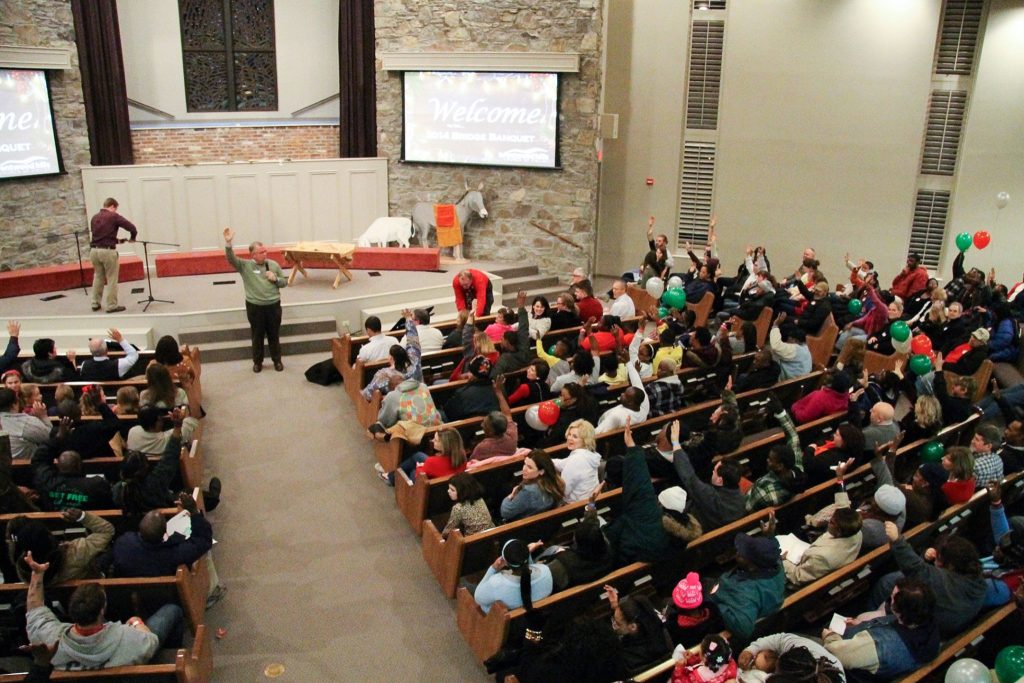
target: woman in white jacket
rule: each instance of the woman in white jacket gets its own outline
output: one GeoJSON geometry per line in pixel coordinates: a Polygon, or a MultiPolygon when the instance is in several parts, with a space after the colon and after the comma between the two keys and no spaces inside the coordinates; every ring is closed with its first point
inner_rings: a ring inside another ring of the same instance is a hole
{"type": "Polygon", "coordinates": [[[565,458],[551,459],[565,483],[565,502],[570,503],[587,499],[600,482],[598,473],[601,457],[595,450],[596,446],[595,428],[590,422],[581,419],[570,423],[566,432],[566,441],[570,454],[565,458]]]}

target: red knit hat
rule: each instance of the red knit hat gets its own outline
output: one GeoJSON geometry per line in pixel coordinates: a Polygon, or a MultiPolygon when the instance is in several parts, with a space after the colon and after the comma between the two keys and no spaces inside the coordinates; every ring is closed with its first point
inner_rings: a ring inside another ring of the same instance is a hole
{"type": "Polygon", "coordinates": [[[694,609],[702,605],[703,599],[702,588],[699,575],[695,572],[690,572],[677,585],[673,591],[672,597],[676,606],[681,609],[694,609]]]}

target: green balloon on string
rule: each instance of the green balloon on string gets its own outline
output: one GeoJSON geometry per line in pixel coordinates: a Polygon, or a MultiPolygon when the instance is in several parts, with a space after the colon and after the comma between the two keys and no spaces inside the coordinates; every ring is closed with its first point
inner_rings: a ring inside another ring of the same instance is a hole
{"type": "Polygon", "coordinates": [[[669,309],[661,305],[658,309],[658,314],[659,318],[663,318],[669,315],[669,309]]]}
{"type": "Polygon", "coordinates": [[[923,446],[921,450],[921,461],[927,463],[939,462],[944,455],[945,449],[942,443],[937,441],[931,441],[923,446]]]}

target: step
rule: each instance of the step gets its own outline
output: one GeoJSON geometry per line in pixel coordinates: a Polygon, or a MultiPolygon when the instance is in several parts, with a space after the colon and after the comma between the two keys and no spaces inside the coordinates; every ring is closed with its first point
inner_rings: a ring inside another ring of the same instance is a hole
{"type": "MultiPolygon", "coordinates": [[[[282,355],[287,356],[312,353],[323,353],[326,358],[331,356],[331,341],[338,336],[334,333],[328,334],[318,333],[316,334],[294,335],[286,337],[282,335],[281,340],[282,355]]],[[[251,345],[248,339],[242,340],[231,340],[208,343],[201,346],[202,358],[204,363],[251,359],[251,345]]],[[[265,346],[265,358],[270,359],[269,351],[265,346]]]]}
{"type": "MultiPolygon", "coordinates": [[[[241,340],[246,341],[250,340],[250,326],[246,323],[233,324],[214,325],[182,331],[180,335],[180,343],[192,345],[200,345],[205,350],[209,344],[214,343],[241,340]]],[[[281,337],[320,333],[334,335],[338,334],[338,325],[336,319],[329,317],[289,321],[283,321],[281,327],[281,337]]]]}
{"type": "Polygon", "coordinates": [[[493,268],[488,271],[503,278],[517,278],[532,275],[536,275],[539,271],[537,266],[503,266],[499,268],[493,268]]]}
{"type": "MultiPolygon", "coordinates": [[[[551,305],[558,295],[567,291],[567,289],[563,284],[558,286],[548,287],[540,289],[528,290],[528,295],[527,303],[529,304],[535,296],[544,296],[551,305]]],[[[501,302],[501,306],[509,307],[514,306],[516,302],[516,292],[512,290],[511,294],[504,295],[501,302]]]]}
{"type": "Polygon", "coordinates": [[[530,293],[540,289],[554,287],[560,284],[557,277],[534,274],[535,275],[531,275],[504,279],[502,283],[502,294],[507,297],[510,294],[514,295],[520,290],[525,290],[530,293]]]}

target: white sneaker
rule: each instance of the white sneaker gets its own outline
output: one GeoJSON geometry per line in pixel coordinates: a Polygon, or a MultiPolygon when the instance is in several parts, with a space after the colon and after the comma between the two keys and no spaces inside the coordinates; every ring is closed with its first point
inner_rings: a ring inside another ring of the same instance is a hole
{"type": "Polygon", "coordinates": [[[379,463],[374,463],[374,469],[378,474],[382,474],[386,475],[387,474],[385,470],[381,464],[379,463]]]}

